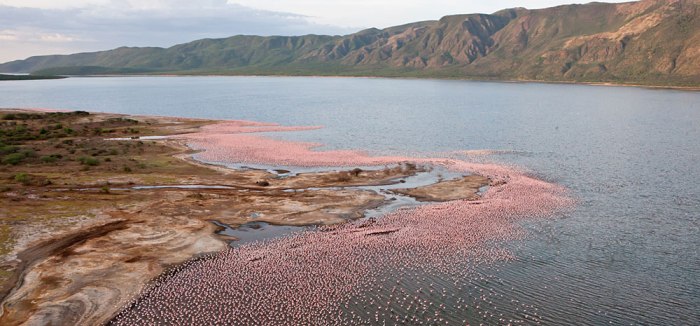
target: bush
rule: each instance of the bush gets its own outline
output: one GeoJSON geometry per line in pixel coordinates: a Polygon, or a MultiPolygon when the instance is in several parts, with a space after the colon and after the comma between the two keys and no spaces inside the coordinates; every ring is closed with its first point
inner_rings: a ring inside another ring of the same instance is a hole
{"type": "Polygon", "coordinates": [[[57,161],[63,156],[54,154],[52,155],[46,156],[42,156],[40,160],[44,163],[53,163],[57,161]]]}
{"type": "Polygon", "coordinates": [[[17,182],[21,183],[24,185],[28,185],[30,182],[30,180],[29,176],[25,173],[19,173],[14,176],[14,180],[17,182]]]}
{"type": "Polygon", "coordinates": [[[22,149],[19,153],[24,155],[26,157],[35,157],[37,156],[36,152],[32,149],[22,149]]]}
{"type": "Polygon", "coordinates": [[[1,145],[0,148],[0,155],[15,153],[19,150],[19,148],[15,146],[5,145],[1,145]]]}
{"type": "Polygon", "coordinates": [[[13,154],[6,155],[2,160],[2,164],[17,165],[27,157],[22,153],[11,153],[13,154]]]}
{"type": "Polygon", "coordinates": [[[99,161],[97,158],[91,157],[80,157],[79,159],[80,163],[89,166],[95,166],[99,165],[99,161]]]}

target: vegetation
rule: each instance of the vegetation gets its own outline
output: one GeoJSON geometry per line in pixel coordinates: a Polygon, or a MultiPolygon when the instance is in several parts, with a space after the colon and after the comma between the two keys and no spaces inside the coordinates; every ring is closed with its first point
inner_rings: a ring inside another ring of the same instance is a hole
{"type": "MultiPolygon", "coordinates": [[[[96,210],[114,209],[115,205],[133,204],[145,200],[141,194],[113,190],[113,185],[125,188],[134,183],[142,185],[156,185],[180,182],[178,178],[189,178],[194,175],[203,176],[216,174],[212,170],[194,166],[171,156],[179,150],[158,143],[131,138],[135,135],[161,135],[173,132],[173,125],[147,119],[139,121],[121,116],[102,114],[97,115],[82,111],[68,112],[41,112],[14,110],[0,110],[0,261],[15,247],[18,235],[36,228],[44,230],[61,230],[74,224],[76,218],[92,218],[96,210]],[[126,140],[113,140],[109,138],[123,138],[126,140]]],[[[0,295],[15,285],[9,283],[15,267],[5,264],[0,267],[0,295]]],[[[194,128],[207,122],[194,122],[178,123],[176,127],[194,128]]]]}
{"type": "Polygon", "coordinates": [[[89,166],[95,166],[99,165],[99,160],[93,157],[80,157],[79,159],[80,163],[89,166]]]}
{"type": "Polygon", "coordinates": [[[25,185],[28,185],[30,181],[29,176],[25,173],[19,173],[14,176],[14,180],[25,185]]]}
{"type": "Polygon", "coordinates": [[[98,119],[85,111],[41,113],[37,112],[7,111],[0,114],[0,168],[16,167],[17,169],[68,172],[72,171],[83,172],[87,170],[108,171],[130,172],[134,169],[146,170],[150,167],[136,158],[151,153],[157,154],[171,151],[171,149],[138,140],[115,141],[106,139],[120,137],[129,139],[135,135],[150,135],[157,131],[150,126],[133,119],[121,117],[113,117],[98,119]]]}
{"type": "Polygon", "coordinates": [[[13,153],[5,155],[2,159],[2,164],[16,165],[22,162],[26,157],[27,156],[23,153],[13,153]]]}
{"type": "Polygon", "coordinates": [[[32,77],[35,74],[39,75],[58,76],[85,75],[108,75],[131,74],[140,74],[153,72],[152,69],[121,68],[94,66],[78,66],[74,67],[60,67],[48,68],[32,73],[32,77]]]}

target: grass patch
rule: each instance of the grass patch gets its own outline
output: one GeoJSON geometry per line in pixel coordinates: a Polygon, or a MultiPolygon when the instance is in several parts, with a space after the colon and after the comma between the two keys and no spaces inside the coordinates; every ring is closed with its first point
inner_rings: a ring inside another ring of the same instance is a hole
{"type": "Polygon", "coordinates": [[[79,162],[84,165],[89,166],[96,166],[100,164],[100,162],[97,158],[91,157],[86,157],[84,156],[79,158],[79,162]]]}
{"type": "Polygon", "coordinates": [[[14,176],[14,180],[24,185],[28,185],[30,183],[30,179],[28,175],[25,173],[19,173],[14,176]]]}
{"type": "Polygon", "coordinates": [[[6,155],[1,160],[2,164],[9,165],[17,165],[23,161],[26,157],[25,154],[21,153],[14,153],[6,155]]]}

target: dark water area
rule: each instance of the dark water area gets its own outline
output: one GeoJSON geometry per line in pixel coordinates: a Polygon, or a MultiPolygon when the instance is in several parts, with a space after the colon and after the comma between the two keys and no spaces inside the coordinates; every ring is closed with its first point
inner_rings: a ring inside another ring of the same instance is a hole
{"type": "MultiPolygon", "coordinates": [[[[7,82],[0,85],[0,107],[49,108],[274,122],[286,125],[324,125],[324,129],[266,135],[284,139],[325,143],[324,149],[363,149],[373,154],[446,155],[519,166],[542,179],[566,186],[578,203],[575,208],[549,219],[526,219],[521,222],[529,237],[509,244],[517,259],[491,266],[479,266],[474,273],[489,276],[461,290],[470,300],[488,291],[488,298],[506,318],[541,324],[700,325],[700,125],[700,92],[622,87],[425,80],[342,78],[224,77],[131,77],[127,78],[75,78],[63,80],[7,82]],[[468,152],[464,150],[492,150],[491,154],[468,152]],[[537,320],[525,318],[536,309],[537,320]]],[[[503,321],[477,315],[459,316],[498,325],[503,321]]]]}
{"type": "Polygon", "coordinates": [[[246,223],[235,228],[217,221],[211,221],[215,224],[223,228],[218,234],[224,235],[237,238],[229,243],[232,247],[236,247],[245,244],[262,241],[292,234],[296,232],[300,232],[308,230],[312,230],[315,228],[310,226],[306,227],[270,225],[269,223],[256,221],[246,223]]]}

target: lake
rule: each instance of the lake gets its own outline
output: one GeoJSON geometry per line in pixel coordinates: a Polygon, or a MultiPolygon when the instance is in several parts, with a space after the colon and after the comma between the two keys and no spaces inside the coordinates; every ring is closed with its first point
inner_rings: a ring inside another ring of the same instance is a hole
{"type": "MultiPolygon", "coordinates": [[[[700,92],[622,87],[523,83],[355,78],[250,77],[97,77],[0,83],[0,108],[47,108],[274,122],[286,125],[324,125],[322,129],[299,132],[268,134],[272,137],[324,143],[323,149],[362,149],[373,154],[446,155],[461,156],[455,151],[490,150],[490,155],[480,155],[475,159],[516,165],[545,180],[566,186],[578,202],[575,208],[550,219],[526,220],[522,224],[530,236],[511,245],[517,260],[490,267],[489,273],[498,277],[488,287],[504,307],[515,301],[536,309],[545,324],[700,324],[700,131],[700,92]]],[[[522,313],[513,309],[509,313],[515,317],[522,313]]]]}

